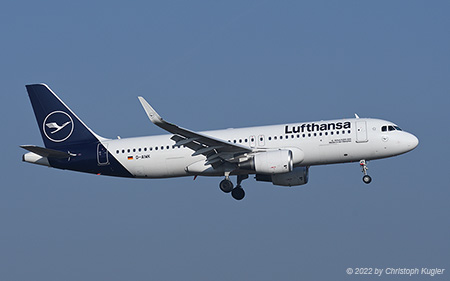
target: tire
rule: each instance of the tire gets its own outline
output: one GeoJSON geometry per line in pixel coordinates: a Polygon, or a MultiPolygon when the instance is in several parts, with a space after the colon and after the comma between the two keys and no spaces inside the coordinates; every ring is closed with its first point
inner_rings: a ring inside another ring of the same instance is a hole
{"type": "Polygon", "coordinates": [[[223,192],[228,193],[232,192],[233,188],[234,187],[232,182],[229,180],[225,179],[221,181],[219,185],[220,188],[223,192]]]}
{"type": "Polygon", "coordinates": [[[235,188],[232,191],[232,197],[236,200],[242,200],[245,196],[245,191],[239,186],[235,188]]]}
{"type": "Polygon", "coordinates": [[[363,182],[367,184],[371,183],[372,179],[369,175],[365,175],[363,178],[363,182]]]}

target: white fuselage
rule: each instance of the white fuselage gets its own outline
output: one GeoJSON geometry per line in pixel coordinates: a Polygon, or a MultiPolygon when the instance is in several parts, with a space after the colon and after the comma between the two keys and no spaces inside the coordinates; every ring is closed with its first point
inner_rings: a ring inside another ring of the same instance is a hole
{"type": "MultiPolygon", "coordinates": [[[[400,130],[382,131],[382,127],[389,125],[394,126],[392,122],[376,119],[355,118],[347,119],[301,123],[208,131],[200,133],[222,140],[261,150],[282,149],[291,149],[294,153],[294,163],[295,167],[349,162],[378,159],[398,155],[414,149],[418,145],[418,140],[414,135],[400,130]],[[301,157],[296,157],[296,152],[302,153],[301,157]]],[[[177,147],[171,137],[174,135],[166,135],[107,140],[103,140],[102,144],[107,148],[109,154],[113,155],[133,176],[141,178],[156,178],[177,177],[195,175],[223,175],[223,172],[205,164],[206,157],[202,155],[194,155],[193,150],[183,146],[177,147]]],[[[107,165],[107,158],[99,159],[99,165],[107,165]]]]}

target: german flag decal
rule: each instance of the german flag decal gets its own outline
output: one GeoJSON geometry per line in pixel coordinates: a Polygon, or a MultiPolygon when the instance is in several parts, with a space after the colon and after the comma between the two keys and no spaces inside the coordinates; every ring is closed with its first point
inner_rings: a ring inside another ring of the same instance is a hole
{"type": "Polygon", "coordinates": [[[128,160],[133,160],[133,156],[128,156],[128,160]]]}

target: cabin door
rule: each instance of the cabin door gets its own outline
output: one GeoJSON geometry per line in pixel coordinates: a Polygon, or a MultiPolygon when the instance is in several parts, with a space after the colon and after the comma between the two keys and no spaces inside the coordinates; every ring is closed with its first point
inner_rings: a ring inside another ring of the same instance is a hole
{"type": "Polygon", "coordinates": [[[367,125],[366,121],[357,121],[356,124],[356,142],[359,143],[363,143],[368,141],[367,126],[367,125]]]}
{"type": "Polygon", "coordinates": [[[109,165],[108,153],[108,149],[107,151],[108,144],[104,144],[106,145],[106,147],[100,143],[99,143],[97,147],[97,155],[98,165],[109,165]]]}

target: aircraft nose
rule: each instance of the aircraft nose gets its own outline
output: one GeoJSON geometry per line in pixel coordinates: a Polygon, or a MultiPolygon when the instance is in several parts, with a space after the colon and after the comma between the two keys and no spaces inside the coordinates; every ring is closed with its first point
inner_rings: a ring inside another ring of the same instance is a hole
{"type": "Polygon", "coordinates": [[[419,142],[418,138],[412,134],[408,133],[407,138],[405,142],[407,146],[408,150],[409,151],[414,149],[418,146],[419,142]]]}

